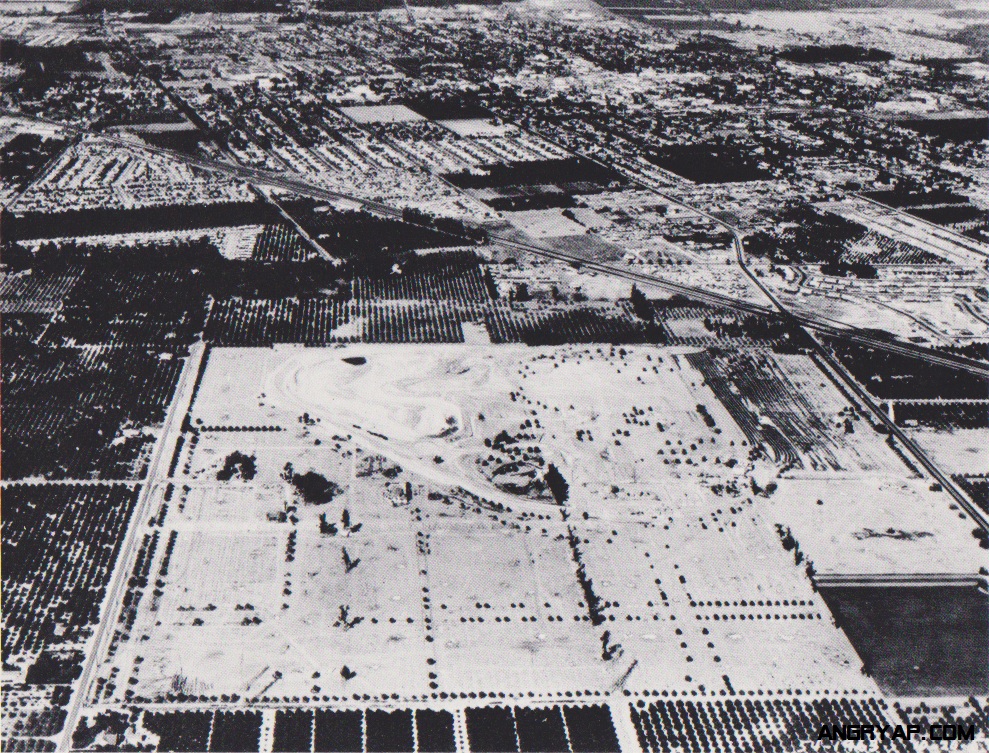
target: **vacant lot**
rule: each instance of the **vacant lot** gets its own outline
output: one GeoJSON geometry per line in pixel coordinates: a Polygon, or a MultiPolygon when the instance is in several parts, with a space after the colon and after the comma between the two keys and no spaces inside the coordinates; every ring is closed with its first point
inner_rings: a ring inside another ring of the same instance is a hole
{"type": "MultiPolygon", "coordinates": [[[[544,702],[658,688],[713,693],[764,689],[873,693],[877,686],[860,672],[861,662],[807,578],[806,555],[829,572],[958,571],[961,559],[936,552],[961,536],[945,520],[940,498],[918,485],[877,488],[863,469],[839,482],[821,472],[781,478],[782,465],[754,448],[688,356],[697,349],[642,346],[491,347],[349,345],[329,348],[213,349],[189,417],[189,431],[175,464],[175,478],[149,528],[146,575],[131,584],[139,599],[104,677],[103,700],[334,704],[358,698],[420,703],[492,693],[544,702]],[[792,529],[801,558],[782,536],[792,529]]],[[[819,377],[807,362],[788,358],[775,367],[787,389],[821,400],[819,377]]],[[[831,390],[820,408],[835,418],[843,409],[841,396],[831,390]]],[[[839,443],[845,430],[822,429],[821,443],[839,443]]],[[[770,410],[753,393],[749,410],[770,410]]],[[[838,452],[851,466],[859,451],[838,452]]]]}
{"type": "Polygon", "coordinates": [[[372,123],[397,123],[426,120],[423,116],[402,105],[369,105],[365,106],[344,107],[339,110],[349,118],[359,123],[365,124],[372,123]]]}

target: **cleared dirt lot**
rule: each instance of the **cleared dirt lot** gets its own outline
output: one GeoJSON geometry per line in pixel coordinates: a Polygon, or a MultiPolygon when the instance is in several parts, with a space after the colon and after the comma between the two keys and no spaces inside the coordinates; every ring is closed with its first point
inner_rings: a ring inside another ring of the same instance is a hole
{"type": "Polygon", "coordinates": [[[294,705],[372,696],[414,703],[465,692],[549,701],[578,690],[590,696],[661,688],[703,693],[746,690],[877,692],[860,661],[782,535],[791,529],[804,555],[829,572],[964,571],[961,555],[937,553],[944,540],[959,540],[939,496],[906,481],[897,488],[876,486],[874,473],[895,473],[899,460],[863,428],[847,436],[838,417],[848,408],[806,359],[784,356],[765,372],[787,375],[786,389],[808,396],[789,403],[754,394],[747,409],[760,415],[772,408],[780,432],[812,422],[845,468],[840,474],[789,469],[755,448],[693,363],[697,348],[574,346],[556,348],[352,345],[329,348],[213,349],[189,416],[190,432],[176,463],[174,487],[151,526],[159,535],[132,628],[106,669],[105,700],[167,701],[179,697],[294,705]],[[225,481],[217,477],[238,456],[252,459],[225,481]],[[889,529],[930,532],[929,536],[860,535],[889,529]],[[319,479],[308,501],[300,478],[319,479]]]}

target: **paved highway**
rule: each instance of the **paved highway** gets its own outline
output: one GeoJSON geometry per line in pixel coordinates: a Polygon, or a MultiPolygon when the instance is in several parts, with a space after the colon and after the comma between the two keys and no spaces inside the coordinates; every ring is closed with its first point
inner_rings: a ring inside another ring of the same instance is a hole
{"type": "MultiPolygon", "coordinates": [[[[989,531],[989,520],[948,475],[941,470],[918,444],[902,430],[881,406],[858,382],[844,366],[818,338],[811,327],[805,325],[805,331],[814,345],[819,361],[832,379],[843,383],[869,411],[887,430],[892,437],[925,469],[974,521],[983,531],[989,531]]],[[[735,229],[725,224],[733,233],[737,259],[741,268],[784,317],[796,319],[771,291],[752,273],[745,262],[741,236],[735,229]]]]}

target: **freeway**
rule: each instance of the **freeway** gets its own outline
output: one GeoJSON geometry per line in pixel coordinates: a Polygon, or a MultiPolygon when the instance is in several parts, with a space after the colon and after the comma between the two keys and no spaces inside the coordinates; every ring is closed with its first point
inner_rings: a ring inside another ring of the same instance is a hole
{"type": "MultiPolygon", "coordinates": [[[[941,486],[983,531],[989,531],[989,520],[945,472],[941,470],[918,444],[902,430],[874,398],[868,393],[831,352],[818,338],[812,327],[804,325],[804,329],[814,346],[815,354],[824,370],[833,381],[841,382],[887,431],[941,486]]],[[[742,238],[738,231],[722,222],[733,234],[738,265],[772,303],[779,313],[787,318],[796,319],[772,292],[751,271],[745,262],[742,238]]]]}
{"type": "Polygon", "coordinates": [[[816,351],[832,378],[840,380],[886,429],[889,433],[941,486],[983,531],[989,531],[989,518],[976,506],[971,502],[965,493],[961,491],[950,476],[943,472],[913,439],[903,431],[887,413],[847,371],[825,346],[812,335],[812,339],[816,346],[816,351]]]}
{"type": "MultiPolygon", "coordinates": [[[[61,127],[68,131],[90,135],[123,148],[152,153],[183,162],[191,166],[259,186],[281,189],[299,195],[326,201],[348,201],[359,205],[368,211],[383,216],[402,219],[402,210],[370,199],[327,189],[291,171],[276,172],[197,156],[106,133],[95,133],[86,129],[35,118],[28,118],[61,127]]],[[[570,253],[522,242],[489,232],[488,237],[492,245],[540,256],[684,296],[696,301],[745,313],[772,314],[780,310],[779,306],[764,306],[697,287],[678,283],[623,267],[588,260],[570,253]]],[[[787,316],[796,323],[819,333],[888,352],[920,359],[949,368],[958,369],[989,379],[989,365],[956,355],[939,353],[916,345],[875,337],[860,329],[811,314],[787,312],[787,316]]],[[[661,193],[667,200],[695,211],[729,230],[735,238],[736,252],[740,251],[741,237],[738,230],[707,212],[685,204],[661,193]]],[[[12,113],[3,113],[15,117],[25,117],[12,113]]]]}
{"type": "MultiPolygon", "coordinates": [[[[772,304],[772,309],[786,320],[802,328],[813,344],[818,361],[831,380],[842,383],[871,414],[885,427],[889,434],[905,448],[975,522],[982,530],[989,531],[989,519],[958,487],[953,480],[938,467],[922,448],[907,435],[818,338],[820,334],[836,335],[859,344],[878,347],[889,352],[916,356],[909,346],[884,341],[858,334],[852,329],[838,329],[830,325],[823,325],[819,319],[791,312],[779,299],[751,270],[746,263],[742,233],[735,227],[707,211],[684,203],[653,190],[667,200],[696,212],[732,233],[736,260],[741,270],[772,304]]],[[[923,349],[925,360],[958,368],[953,360],[937,356],[923,349]]],[[[969,368],[965,370],[987,377],[989,370],[969,368]]]]}

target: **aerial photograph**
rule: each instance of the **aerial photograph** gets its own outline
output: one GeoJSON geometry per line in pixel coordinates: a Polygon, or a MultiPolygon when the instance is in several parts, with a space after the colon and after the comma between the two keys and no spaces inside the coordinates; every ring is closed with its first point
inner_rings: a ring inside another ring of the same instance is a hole
{"type": "Polygon", "coordinates": [[[424,753],[764,753],[989,751],[989,0],[214,0],[0,0],[0,441],[2,673],[0,751],[424,753]]]}

